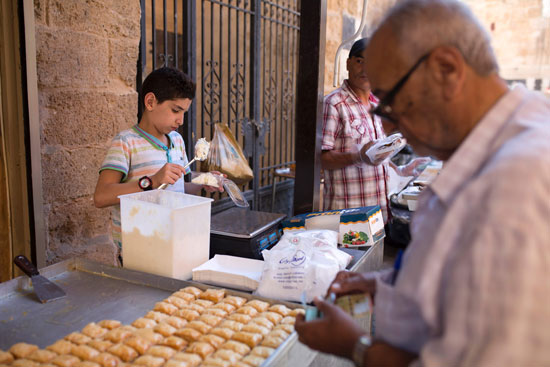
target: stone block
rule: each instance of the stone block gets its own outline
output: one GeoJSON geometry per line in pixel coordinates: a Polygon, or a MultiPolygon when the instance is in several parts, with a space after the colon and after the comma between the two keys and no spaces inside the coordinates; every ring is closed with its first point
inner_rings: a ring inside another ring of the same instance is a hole
{"type": "Polygon", "coordinates": [[[345,7],[343,8],[346,12],[352,16],[356,17],[358,19],[358,23],[356,24],[359,24],[362,15],[363,1],[347,1],[345,7]]]}
{"type": "Polygon", "coordinates": [[[340,11],[336,11],[332,10],[332,11],[328,12],[327,16],[326,33],[326,40],[329,41],[333,40],[336,41],[340,41],[342,38],[342,16],[340,11]]]}
{"type": "Polygon", "coordinates": [[[529,18],[540,19],[542,16],[542,9],[539,5],[538,7],[529,7],[527,10],[527,17],[529,18]]]}
{"type": "Polygon", "coordinates": [[[83,257],[90,260],[108,265],[115,266],[118,264],[118,258],[117,260],[118,251],[117,247],[109,236],[104,235],[97,238],[91,239],[89,244],[85,246],[82,256],[83,257]]]}
{"type": "Polygon", "coordinates": [[[40,114],[42,125],[42,140],[45,145],[59,145],[68,148],[79,147],[89,145],[102,145],[111,140],[120,130],[120,126],[132,126],[135,122],[137,113],[136,92],[127,87],[117,93],[106,90],[99,91],[85,90],[55,90],[48,89],[41,94],[40,103],[40,114]]]}
{"type": "Polygon", "coordinates": [[[59,201],[45,206],[45,215],[48,226],[49,239],[47,247],[47,262],[51,263],[72,257],[83,257],[109,264],[115,264],[116,247],[110,238],[110,218],[109,209],[98,209],[94,207],[90,197],[62,202],[59,201]]]}
{"type": "Polygon", "coordinates": [[[98,176],[98,171],[106,151],[104,147],[86,147],[71,149],[56,146],[48,148],[42,155],[42,174],[44,193],[44,202],[48,204],[86,197],[90,198],[94,191],[98,176]]]}
{"type": "MultiPolygon", "coordinates": [[[[334,58],[339,47],[341,43],[341,41],[335,40],[330,40],[332,41],[327,41],[325,45],[325,53],[328,59],[325,63],[325,66],[327,66],[330,60],[330,63],[334,63],[334,58]]],[[[351,46],[351,44],[346,47],[342,49],[341,53],[348,54],[349,54],[349,49],[351,46]]]]}
{"type": "Polygon", "coordinates": [[[35,20],[35,24],[46,24],[47,22],[47,0],[34,0],[34,8],[35,20]]]}
{"type": "Polygon", "coordinates": [[[347,3],[347,0],[328,0],[327,3],[327,10],[341,10],[345,8],[347,3]]]}
{"type": "Polygon", "coordinates": [[[82,32],[110,38],[133,38],[140,35],[140,12],[139,1],[134,0],[130,1],[108,0],[101,1],[78,1],[50,0],[48,11],[48,15],[51,25],[59,29],[65,29],[74,32],[82,32]]]}
{"type": "MultiPolygon", "coordinates": [[[[122,17],[131,18],[137,19],[138,24],[139,23],[141,14],[141,9],[140,0],[128,0],[124,1],[116,0],[102,0],[102,2],[106,8],[122,17]]],[[[181,13],[181,6],[179,10],[181,13]]]]}
{"type": "Polygon", "coordinates": [[[126,97],[123,102],[125,107],[128,106],[129,109],[125,111],[123,118],[114,119],[113,132],[113,136],[107,141],[110,143],[111,138],[115,136],[119,132],[129,128],[136,124],[138,121],[137,117],[138,109],[138,92],[134,92],[126,97]]]}
{"type": "Polygon", "coordinates": [[[139,52],[139,37],[132,39],[118,39],[110,40],[109,44],[110,54],[110,71],[113,78],[122,80],[127,86],[132,87],[135,91],[136,87],[136,68],[139,52]]]}
{"type": "Polygon", "coordinates": [[[57,88],[77,86],[84,89],[98,88],[107,86],[110,81],[108,76],[109,54],[108,41],[103,38],[83,33],[66,30],[54,29],[38,25],[36,29],[37,61],[37,68],[39,88],[53,87],[57,88]]]}
{"type": "Polygon", "coordinates": [[[64,239],[71,239],[75,242],[84,241],[78,238],[93,238],[104,234],[110,232],[110,208],[99,209],[95,207],[91,195],[76,199],[58,200],[47,205],[46,214],[50,231],[56,232],[55,238],[64,239]]]}

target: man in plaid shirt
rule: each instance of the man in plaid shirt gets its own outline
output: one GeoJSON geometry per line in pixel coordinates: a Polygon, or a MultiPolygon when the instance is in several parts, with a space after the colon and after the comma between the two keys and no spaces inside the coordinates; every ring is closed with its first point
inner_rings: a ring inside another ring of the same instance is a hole
{"type": "MultiPolygon", "coordinates": [[[[321,160],[324,171],[324,210],[340,209],[376,205],[380,205],[386,223],[388,216],[387,189],[387,164],[372,165],[365,153],[375,140],[382,139],[386,137],[379,117],[370,115],[370,110],[377,100],[370,92],[370,84],[365,71],[366,61],[363,54],[367,44],[367,37],[354,42],[347,61],[348,79],[344,81],[342,86],[325,97],[324,106],[322,150],[321,160]]],[[[427,160],[417,159],[405,166],[396,167],[393,163],[389,163],[401,176],[412,176],[417,174],[416,168],[427,160]]]]}

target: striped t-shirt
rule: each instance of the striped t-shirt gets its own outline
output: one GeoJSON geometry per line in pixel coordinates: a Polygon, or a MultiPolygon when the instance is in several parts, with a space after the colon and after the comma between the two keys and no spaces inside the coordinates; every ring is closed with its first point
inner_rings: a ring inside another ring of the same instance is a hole
{"type": "MultiPolygon", "coordinates": [[[[168,147],[156,138],[143,130],[137,125],[131,128],[123,131],[113,138],[109,149],[101,167],[100,172],[106,169],[109,169],[121,172],[123,175],[121,183],[137,181],[144,176],[152,176],[157,172],[167,163],[177,163],[183,165],[188,164],[188,159],[185,152],[185,145],[182,136],[178,133],[174,131],[167,135],[169,142],[168,147]]],[[[121,248],[121,230],[120,205],[114,205],[112,208],[112,220],[113,240],[121,248]]],[[[182,176],[180,180],[173,185],[169,185],[167,189],[177,191],[184,192],[184,180],[182,176]]],[[[185,174],[190,173],[190,169],[188,167],[185,174]]]]}

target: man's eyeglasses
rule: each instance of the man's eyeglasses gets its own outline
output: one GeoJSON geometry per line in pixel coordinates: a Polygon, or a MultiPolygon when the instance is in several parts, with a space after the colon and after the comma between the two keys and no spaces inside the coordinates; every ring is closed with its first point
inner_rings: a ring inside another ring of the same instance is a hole
{"type": "Polygon", "coordinates": [[[401,90],[404,85],[409,78],[422,62],[427,59],[430,53],[428,53],[419,58],[419,59],[411,68],[395,85],[379,102],[378,106],[373,110],[373,114],[390,121],[391,122],[396,123],[396,119],[392,116],[393,110],[391,106],[397,93],[401,90]]]}

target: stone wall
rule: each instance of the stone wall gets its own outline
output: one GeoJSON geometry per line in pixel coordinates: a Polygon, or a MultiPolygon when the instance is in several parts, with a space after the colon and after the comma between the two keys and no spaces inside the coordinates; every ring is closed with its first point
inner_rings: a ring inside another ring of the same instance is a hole
{"type": "Polygon", "coordinates": [[[546,93],[550,93],[550,65],[550,2],[542,0],[484,1],[474,0],[465,0],[490,32],[501,69],[501,75],[507,80],[524,80],[531,89],[536,88],[535,82],[539,78],[542,83],[541,87],[546,93]]]}
{"type": "Polygon", "coordinates": [[[119,131],[135,123],[137,111],[137,94],[135,90],[136,69],[140,34],[140,0],[105,0],[85,1],[35,0],[37,62],[41,139],[44,215],[47,232],[46,257],[48,265],[72,256],[80,256],[111,264],[115,263],[115,248],[110,238],[108,209],[95,209],[92,198],[98,175],[98,170],[111,138],[119,131]]]}
{"type": "MultiPolygon", "coordinates": [[[[335,57],[338,48],[343,41],[353,36],[360,26],[363,6],[363,1],[359,0],[355,1],[341,0],[328,0],[327,5],[327,27],[325,53],[325,79],[324,84],[325,88],[324,92],[327,94],[336,88],[347,77],[346,60],[353,42],[348,43],[341,51],[339,57],[340,68],[337,86],[333,86],[335,57]]],[[[367,36],[380,20],[382,16],[397,0],[368,0],[366,25],[362,33],[358,38],[367,36]]]]}
{"type": "MultiPolygon", "coordinates": [[[[493,39],[493,44],[501,69],[501,76],[508,80],[519,80],[526,83],[530,89],[540,89],[550,95],[550,1],[544,0],[464,0],[489,31],[493,39]]],[[[327,25],[325,69],[325,94],[335,89],[333,82],[334,61],[337,49],[342,41],[354,34],[361,22],[362,1],[328,0],[327,5],[327,25]]],[[[386,10],[397,1],[394,0],[368,0],[367,24],[362,36],[368,35],[386,10]]],[[[346,77],[345,63],[351,44],[341,53],[340,62],[340,81],[346,77]]]]}

